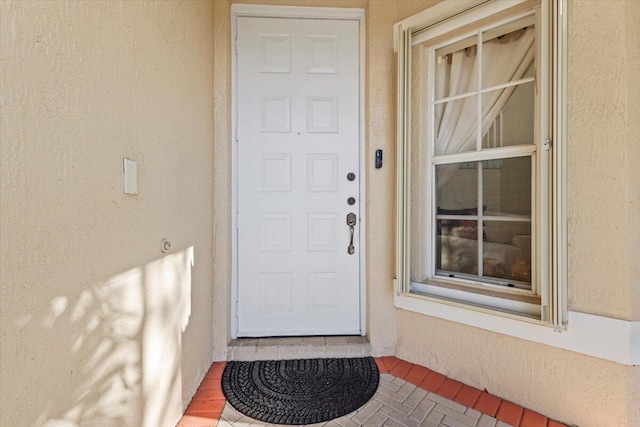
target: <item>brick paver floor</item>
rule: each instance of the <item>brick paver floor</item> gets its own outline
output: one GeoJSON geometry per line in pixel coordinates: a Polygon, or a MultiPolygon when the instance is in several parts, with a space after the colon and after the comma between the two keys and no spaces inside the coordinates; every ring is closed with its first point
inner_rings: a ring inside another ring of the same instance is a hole
{"type": "MultiPolygon", "coordinates": [[[[450,427],[567,427],[562,424],[508,401],[466,385],[423,367],[392,357],[376,358],[381,375],[377,392],[369,402],[355,412],[329,422],[312,425],[331,427],[380,427],[384,426],[395,427],[441,426],[450,427]]],[[[225,363],[221,362],[213,365],[188,408],[178,427],[261,427],[270,425],[243,415],[226,402],[221,390],[220,379],[225,363]]]]}

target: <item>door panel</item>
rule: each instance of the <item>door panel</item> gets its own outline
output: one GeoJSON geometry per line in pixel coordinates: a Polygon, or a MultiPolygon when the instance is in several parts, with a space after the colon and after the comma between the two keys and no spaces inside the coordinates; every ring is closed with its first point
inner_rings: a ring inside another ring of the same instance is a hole
{"type": "Polygon", "coordinates": [[[335,20],[257,18],[238,18],[238,218],[238,336],[360,334],[359,230],[357,221],[353,231],[355,253],[348,254],[351,232],[345,218],[350,211],[359,216],[359,122],[359,25],[357,21],[335,20]],[[349,197],[357,199],[354,206],[346,204],[349,197]],[[352,180],[346,179],[349,172],[356,177],[352,180]]]}

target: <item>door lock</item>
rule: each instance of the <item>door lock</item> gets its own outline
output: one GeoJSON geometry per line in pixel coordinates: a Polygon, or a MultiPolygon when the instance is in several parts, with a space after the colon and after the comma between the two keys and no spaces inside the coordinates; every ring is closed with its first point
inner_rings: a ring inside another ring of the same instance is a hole
{"type": "Polygon", "coordinates": [[[353,255],[355,251],[355,248],[353,243],[354,241],[354,228],[356,224],[356,214],[354,213],[348,213],[346,219],[347,225],[349,226],[350,234],[350,243],[348,247],[348,254],[353,255]]]}

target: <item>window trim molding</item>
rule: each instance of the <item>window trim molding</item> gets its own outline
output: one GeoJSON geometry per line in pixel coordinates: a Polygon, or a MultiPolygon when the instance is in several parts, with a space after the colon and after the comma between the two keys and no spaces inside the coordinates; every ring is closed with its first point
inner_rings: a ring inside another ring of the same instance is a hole
{"type": "Polygon", "coordinates": [[[491,15],[524,2],[528,0],[513,0],[497,2],[494,0],[468,0],[446,1],[446,0],[394,24],[393,33],[394,52],[399,52],[401,44],[401,33],[407,30],[411,30],[411,35],[416,36],[412,42],[419,43],[424,40],[450,31],[451,27],[447,25],[440,26],[446,21],[462,15],[468,16],[473,13],[475,20],[491,15]],[[484,8],[479,15],[477,10],[472,10],[485,4],[492,3],[489,8],[484,8]],[[439,28],[433,31],[429,30],[437,24],[439,28]]]}
{"type": "Polygon", "coordinates": [[[491,0],[459,0],[455,2],[444,1],[404,19],[394,24],[393,31],[393,36],[394,52],[398,53],[401,39],[400,34],[407,29],[413,29],[413,32],[421,31],[433,25],[438,24],[445,20],[470,10],[491,0]]]}
{"type": "MultiPolygon", "coordinates": [[[[462,20],[478,20],[520,4],[527,0],[498,1],[494,0],[470,0],[463,2],[446,1],[397,23],[394,27],[394,44],[398,53],[397,116],[397,217],[396,244],[396,276],[394,282],[396,307],[406,306],[402,301],[424,300],[425,304],[411,305],[419,312],[430,315],[432,304],[439,304],[451,306],[451,302],[423,296],[412,296],[404,290],[408,282],[410,221],[406,201],[410,199],[411,179],[408,166],[411,161],[409,148],[405,146],[410,132],[411,120],[410,97],[405,95],[409,93],[411,53],[414,34],[421,33],[418,41],[423,40],[425,31],[433,37],[460,25],[462,20]],[[472,10],[481,5],[483,10],[472,10]],[[442,28],[433,26],[442,23],[442,28]]],[[[567,263],[566,150],[567,132],[566,128],[567,108],[566,104],[567,60],[567,31],[566,0],[552,0],[550,5],[543,0],[542,14],[543,26],[550,22],[551,28],[542,27],[543,38],[550,50],[550,85],[552,93],[548,94],[552,112],[548,134],[552,139],[545,148],[552,152],[548,167],[553,174],[553,181],[547,201],[540,200],[541,209],[550,204],[549,265],[541,267],[540,276],[544,275],[551,280],[549,299],[550,307],[541,306],[542,321],[534,320],[538,325],[552,326],[555,331],[566,330],[568,322],[567,291],[567,263]],[[552,40],[546,39],[548,33],[552,40]]],[[[474,311],[497,317],[521,319],[516,316],[491,309],[461,304],[459,310],[474,311]]]]}
{"type": "Polygon", "coordinates": [[[552,59],[556,65],[553,69],[553,87],[554,115],[552,119],[553,133],[552,145],[554,176],[555,184],[551,187],[554,194],[552,213],[552,219],[554,232],[552,246],[553,253],[552,258],[553,278],[553,311],[554,325],[556,329],[566,329],[568,324],[568,234],[567,203],[568,195],[567,186],[568,164],[567,160],[568,126],[568,99],[567,95],[568,79],[568,27],[567,0],[554,0],[552,8],[554,15],[551,20],[553,25],[553,45],[552,59]]]}

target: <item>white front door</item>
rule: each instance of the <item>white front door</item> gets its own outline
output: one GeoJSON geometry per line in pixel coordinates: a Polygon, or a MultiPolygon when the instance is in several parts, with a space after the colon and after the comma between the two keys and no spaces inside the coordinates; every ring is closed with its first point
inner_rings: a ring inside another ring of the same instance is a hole
{"type": "Polygon", "coordinates": [[[298,19],[239,17],[237,21],[238,225],[238,336],[263,336],[360,334],[360,305],[359,260],[360,256],[359,135],[359,21],[349,20],[298,19]],[[346,222],[350,212],[355,220],[352,227],[346,222]]]}

